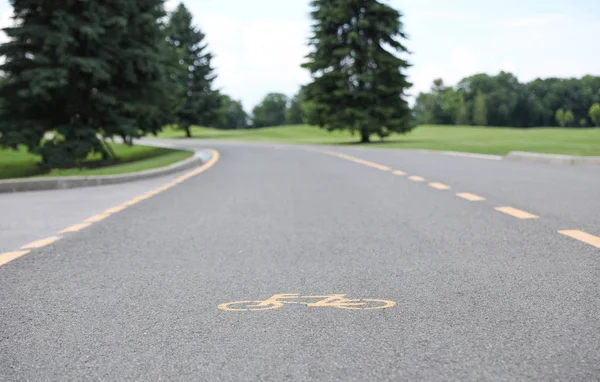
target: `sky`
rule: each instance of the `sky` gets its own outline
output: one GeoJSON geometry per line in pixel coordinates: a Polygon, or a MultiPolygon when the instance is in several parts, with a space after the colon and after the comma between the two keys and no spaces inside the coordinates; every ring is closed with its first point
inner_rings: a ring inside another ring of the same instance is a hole
{"type": "MultiPolygon", "coordinates": [[[[404,29],[409,38],[406,44],[412,54],[408,58],[412,66],[407,72],[413,85],[409,92],[413,96],[429,89],[434,78],[442,78],[446,84],[455,84],[463,77],[482,72],[495,75],[501,70],[513,72],[522,82],[541,77],[579,77],[587,74],[600,75],[600,54],[598,37],[600,33],[600,0],[382,0],[403,13],[404,29]]],[[[219,89],[242,102],[249,112],[268,92],[280,92],[290,96],[296,93],[300,85],[308,83],[310,79],[308,72],[300,67],[309,49],[306,45],[311,25],[309,0],[182,0],[194,15],[196,23],[206,35],[209,48],[215,56],[213,63],[217,70],[218,77],[215,83],[219,89]]],[[[7,0],[0,0],[0,25],[10,24],[11,6],[7,0]]],[[[168,0],[167,9],[173,9],[179,0],[168,0]]]]}

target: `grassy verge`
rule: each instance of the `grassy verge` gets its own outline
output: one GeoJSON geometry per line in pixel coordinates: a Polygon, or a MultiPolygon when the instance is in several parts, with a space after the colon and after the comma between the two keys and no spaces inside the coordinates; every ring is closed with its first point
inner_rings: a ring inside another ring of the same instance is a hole
{"type": "MultiPolygon", "coordinates": [[[[457,151],[486,154],[504,155],[511,151],[521,151],[589,156],[600,155],[600,129],[576,129],[536,128],[528,129],[460,126],[420,126],[407,135],[394,135],[381,142],[377,139],[371,144],[372,147],[421,149],[457,151]]],[[[330,133],[315,127],[299,125],[300,126],[287,126],[249,130],[234,130],[230,131],[196,127],[192,129],[194,139],[219,139],[309,144],[350,145],[357,145],[358,137],[345,132],[330,133]]],[[[183,131],[167,128],[159,136],[165,138],[184,138],[183,131]]]]}
{"type": "Polygon", "coordinates": [[[0,179],[32,177],[75,176],[102,175],[111,175],[142,171],[166,166],[190,157],[194,154],[187,151],[141,146],[128,147],[122,144],[110,144],[118,159],[103,162],[98,155],[91,155],[83,164],[81,168],[61,169],[46,171],[39,167],[40,157],[29,153],[23,148],[16,151],[10,150],[0,150],[0,179]]]}

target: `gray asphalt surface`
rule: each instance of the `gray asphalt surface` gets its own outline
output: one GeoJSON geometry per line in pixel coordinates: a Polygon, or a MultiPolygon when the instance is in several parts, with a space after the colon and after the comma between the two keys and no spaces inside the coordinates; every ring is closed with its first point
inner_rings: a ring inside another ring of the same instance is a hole
{"type": "MultiPolygon", "coordinates": [[[[333,149],[451,186],[452,190],[441,191],[367,166],[316,152],[314,148],[205,142],[186,144],[217,148],[222,158],[210,170],[102,221],[0,267],[0,380],[536,380],[600,380],[600,249],[557,234],[558,229],[579,229],[600,236],[599,168],[554,166],[446,156],[439,154],[345,147],[333,149]],[[350,297],[391,300],[398,304],[388,309],[359,311],[287,304],[277,310],[232,312],[217,309],[218,304],[242,300],[262,300],[279,293],[310,295],[346,294],[350,297]],[[539,215],[541,219],[519,220],[493,209],[507,205],[539,215]],[[457,191],[485,196],[486,201],[470,202],[454,196],[457,191]]],[[[39,204],[37,192],[26,199],[39,204]]]]}

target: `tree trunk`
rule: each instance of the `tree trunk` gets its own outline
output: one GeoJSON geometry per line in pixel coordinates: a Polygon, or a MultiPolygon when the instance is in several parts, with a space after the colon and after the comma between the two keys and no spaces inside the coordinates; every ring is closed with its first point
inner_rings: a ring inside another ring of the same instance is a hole
{"type": "Polygon", "coordinates": [[[185,126],[184,129],[185,129],[186,137],[188,138],[192,138],[191,129],[191,127],[189,126],[185,126]]]}
{"type": "Polygon", "coordinates": [[[369,143],[370,141],[370,134],[369,132],[365,130],[361,130],[361,143],[369,143]]]}

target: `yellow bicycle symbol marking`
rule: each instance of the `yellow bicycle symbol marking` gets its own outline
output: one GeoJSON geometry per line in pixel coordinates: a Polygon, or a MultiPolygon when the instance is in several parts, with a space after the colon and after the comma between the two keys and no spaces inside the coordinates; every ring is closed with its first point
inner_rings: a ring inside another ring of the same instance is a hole
{"type": "Polygon", "coordinates": [[[286,304],[294,304],[303,305],[309,307],[328,307],[353,310],[364,310],[383,309],[392,307],[397,304],[392,301],[376,299],[350,299],[346,298],[346,294],[333,294],[322,296],[300,296],[300,294],[277,294],[267,299],[260,301],[238,301],[219,304],[218,309],[229,311],[257,311],[278,309],[282,307],[286,304]],[[309,299],[319,300],[311,302],[304,300],[309,299]]]}

